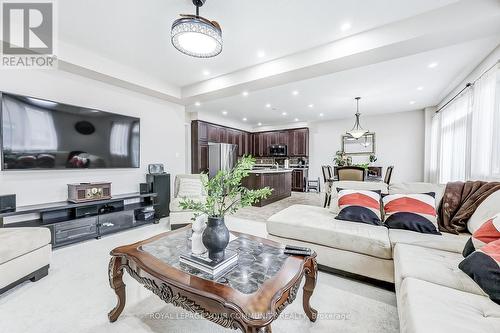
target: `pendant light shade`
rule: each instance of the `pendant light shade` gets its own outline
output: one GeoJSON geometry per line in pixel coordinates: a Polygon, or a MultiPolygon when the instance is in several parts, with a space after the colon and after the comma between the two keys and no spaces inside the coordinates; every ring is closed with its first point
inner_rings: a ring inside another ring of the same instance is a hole
{"type": "Polygon", "coordinates": [[[355,115],[356,118],[354,126],[351,130],[346,132],[349,135],[356,140],[362,137],[369,132],[369,131],[362,128],[360,124],[360,120],[359,105],[359,101],[362,97],[356,97],[355,99],[357,103],[357,111],[355,115]]]}
{"type": "Polygon", "coordinates": [[[199,8],[204,4],[206,0],[193,0],[193,3],[196,7],[196,15],[180,14],[181,18],[176,20],[172,25],[171,32],[171,41],[175,48],[181,52],[187,55],[199,58],[208,58],[216,56],[222,52],[223,41],[222,38],[222,29],[218,23],[199,16],[199,8]]]}

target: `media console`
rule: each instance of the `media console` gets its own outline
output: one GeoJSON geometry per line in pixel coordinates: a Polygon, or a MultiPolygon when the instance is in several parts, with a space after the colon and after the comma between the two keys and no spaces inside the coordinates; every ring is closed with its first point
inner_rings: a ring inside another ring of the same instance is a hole
{"type": "Polygon", "coordinates": [[[131,193],[114,196],[110,199],[81,203],[74,203],[66,201],[35,205],[17,207],[16,210],[0,213],[0,227],[47,227],[51,231],[52,239],[52,244],[54,248],[94,238],[146,224],[156,222],[155,218],[145,220],[137,217],[144,217],[144,214],[138,214],[146,210],[153,209],[153,199],[158,195],[154,193],[131,193]],[[39,218],[13,223],[3,223],[3,219],[7,217],[26,215],[39,213],[39,218]],[[126,204],[125,200],[139,199],[139,202],[126,204]]]}

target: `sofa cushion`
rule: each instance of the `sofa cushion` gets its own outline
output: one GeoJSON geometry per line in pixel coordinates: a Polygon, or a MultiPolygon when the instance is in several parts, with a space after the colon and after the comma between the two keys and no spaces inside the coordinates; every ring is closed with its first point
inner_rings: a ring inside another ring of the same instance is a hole
{"type": "MultiPolygon", "coordinates": [[[[186,198],[176,197],[178,198],[172,198],[169,205],[171,213],[172,212],[176,212],[183,211],[188,212],[191,210],[183,210],[180,205],[180,202],[186,198]]],[[[206,199],[206,197],[192,197],[188,198],[198,202],[204,202],[206,199]]]]}
{"type": "Polygon", "coordinates": [[[473,332],[490,333],[498,333],[500,325],[500,307],[487,297],[461,291],[412,278],[406,278],[402,283],[398,295],[398,309],[400,316],[400,327],[401,333],[446,333],[450,332],[457,333],[469,333],[473,332]]]}
{"type": "Polygon", "coordinates": [[[202,194],[202,184],[201,179],[185,178],[181,178],[179,182],[179,187],[177,195],[179,197],[200,197],[202,194]]]}
{"type": "Polygon", "coordinates": [[[482,226],[484,222],[494,216],[498,213],[500,213],[500,191],[496,191],[490,195],[478,206],[473,214],[467,223],[467,227],[470,233],[473,233],[482,226]]]}
{"type": "Polygon", "coordinates": [[[458,235],[446,233],[442,233],[442,235],[424,234],[405,230],[389,229],[389,238],[393,247],[399,243],[414,245],[429,248],[453,252],[457,253],[461,253],[470,235],[471,234],[462,234],[458,235]]]}
{"type": "Polygon", "coordinates": [[[435,192],[428,193],[412,194],[390,194],[383,197],[384,223],[389,229],[398,229],[409,230],[422,233],[433,234],[439,234],[437,223],[437,215],[435,205],[435,192]]]}
{"type": "Polygon", "coordinates": [[[466,244],[462,253],[465,258],[476,250],[487,244],[496,240],[500,239],[500,214],[498,214],[493,217],[487,220],[480,228],[476,230],[466,244]]]}
{"type": "Polygon", "coordinates": [[[44,227],[33,228],[28,227],[24,228],[0,228],[0,265],[8,261],[43,247],[51,243],[51,235],[49,229],[44,227]]]}
{"type": "Polygon", "coordinates": [[[500,240],[497,240],[486,245],[480,249],[472,253],[459,264],[459,268],[473,279],[489,296],[491,300],[500,305],[500,240]]]}
{"type": "Polygon", "coordinates": [[[381,225],[380,200],[380,191],[362,190],[354,190],[342,189],[338,189],[338,205],[340,210],[335,219],[356,222],[365,223],[373,225],[381,225]]]}
{"type": "Polygon", "coordinates": [[[363,254],[384,259],[392,259],[392,250],[389,240],[387,228],[380,226],[376,226],[360,223],[354,223],[346,221],[335,220],[333,215],[325,208],[303,205],[293,205],[279,212],[268,219],[267,226],[268,233],[279,237],[287,238],[328,246],[334,248],[363,254]]]}
{"type": "Polygon", "coordinates": [[[418,279],[475,294],[486,296],[480,287],[466,274],[458,268],[459,263],[463,260],[462,254],[404,244],[397,244],[394,250],[395,282],[397,290],[399,289],[403,280],[409,277],[418,279]]]}
{"type": "Polygon", "coordinates": [[[380,182],[373,182],[351,181],[338,181],[332,182],[331,191],[331,198],[330,209],[333,214],[337,215],[339,211],[338,202],[338,194],[336,190],[337,188],[353,190],[366,190],[379,191],[384,194],[388,194],[388,188],[387,184],[380,182]]]}
{"type": "Polygon", "coordinates": [[[389,185],[389,189],[388,187],[389,194],[403,194],[422,193],[426,193],[435,192],[435,207],[438,208],[441,201],[443,197],[445,189],[445,185],[428,183],[420,182],[409,182],[407,183],[396,183],[389,185]]]}

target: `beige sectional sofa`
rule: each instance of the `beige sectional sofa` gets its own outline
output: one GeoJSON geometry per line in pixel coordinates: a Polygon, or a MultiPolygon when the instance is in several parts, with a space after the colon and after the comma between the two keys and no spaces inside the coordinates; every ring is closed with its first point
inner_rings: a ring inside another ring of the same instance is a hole
{"type": "Polygon", "coordinates": [[[27,228],[0,228],[0,295],[4,292],[18,284],[27,280],[35,281],[47,275],[51,257],[51,237],[49,229],[45,228],[27,228]]]}
{"type": "MultiPolygon", "coordinates": [[[[318,263],[327,267],[395,284],[401,331],[405,333],[450,332],[459,333],[464,332],[500,332],[500,306],[490,300],[477,284],[468,276],[459,269],[458,265],[463,258],[461,253],[470,234],[455,235],[444,233],[440,236],[359,223],[335,220],[336,212],[336,197],[332,196],[332,209],[301,205],[294,205],[270,217],[267,223],[267,230],[270,238],[282,243],[310,247],[318,253],[318,263]]],[[[333,187],[356,189],[369,189],[380,190],[384,193],[417,193],[436,192],[436,205],[442,200],[445,186],[425,183],[403,183],[388,186],[380,183],[338,182],[333,187]]],[[[469,231],[472,232],[481,225],[480,221],[496,210],[500,211],[500,193],[495,193],[481,204],[469,222],[469,231]]]]}

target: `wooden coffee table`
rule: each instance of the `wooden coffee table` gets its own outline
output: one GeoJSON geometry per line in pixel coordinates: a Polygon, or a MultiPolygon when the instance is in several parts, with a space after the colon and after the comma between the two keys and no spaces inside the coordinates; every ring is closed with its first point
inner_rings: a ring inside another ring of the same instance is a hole
{"type": "Polygon", "coordinates": [[[125,271],[146,288],[165,301],[227,328],[239,329],[245,332],[271,332],[271,324],[287,306],[295,300],[301,281],[305,277],[305,284],[303,288],[303,309],[310,320],[315,321],[318,313],[310,305],[310,299],[316,284],[317,272],[316,253],[308,257],[284,255],[283,245],[264,239],[240,233],[232,232],[237,238],[229,243],[228,248],[238,252],[239,256],[238,266],[216,280],[197,270],[179,263],[179,253],[190,248],[190,226],[162,234],[137,243],[117,248],[110,252],[112,257],[109,264],[109,279],[111,288],[115,291],[118,299],[117,305],[108,313],[109,321],[115,322],[125,307],[125,285],[122,280],[125,271]]]}

